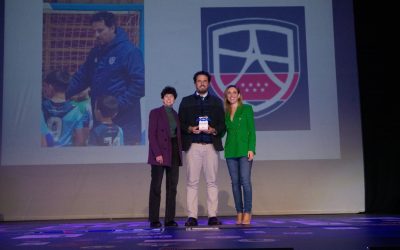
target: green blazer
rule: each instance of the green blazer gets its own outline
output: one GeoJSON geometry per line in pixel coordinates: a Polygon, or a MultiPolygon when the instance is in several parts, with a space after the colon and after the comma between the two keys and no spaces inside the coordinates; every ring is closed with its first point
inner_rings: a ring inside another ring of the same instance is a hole
{"type": "Polygon", "coordinates": [[[232,121],[231,120],[228,111],[225,115],[225,122],[227,131],[227,135],[225,143],[225,158],[242,157],[247,156],[248,151],[251,151],[255,153],[256,136],[255,132],[254,117],[254,113],[251,105],[244,104],[242,105],[238,106],[232,121]]]}

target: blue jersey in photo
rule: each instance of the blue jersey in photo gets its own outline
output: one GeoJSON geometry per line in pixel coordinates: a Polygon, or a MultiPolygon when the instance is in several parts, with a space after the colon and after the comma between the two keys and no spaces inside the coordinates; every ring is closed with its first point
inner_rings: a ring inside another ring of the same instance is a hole
{"type": "Polygon", "coordinates": [[[85,115],[78,106],[69,101],[57,103],[49,99],[45,99],[42,104],[42,108],[46,124],[53,138],[55,147],[68,146],[74,146],[73,139],[75,130],[83,128],[84,124],[85,115]]]}
{"type": "Polygon", "coordinates": [[[89,138],[89,145],[104,146],[119,146],[124,145],[123,135],[123,131],[122,130],[118,125],[114,124],[106,124],[102,123],[92,129],[89,138]]]}

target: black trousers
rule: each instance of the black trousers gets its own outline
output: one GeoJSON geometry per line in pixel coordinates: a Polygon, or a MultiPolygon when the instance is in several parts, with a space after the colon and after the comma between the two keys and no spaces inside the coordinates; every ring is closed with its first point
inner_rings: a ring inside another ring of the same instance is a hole
{"type": "Polygon", "coordinates": [[[176,206],[176,202],[177,186],[179,178],[179,167],[181,162],[179,158],[177,143],[175,137],[172,141],[173,149],[172,158],[173,166],[163,166],[151,165],[151,179],[149,201],[149,221],[152,222],[159,221],[159,216],[161,196],[161,188],[164,172],[166,172],[166,204],[165,217],[164,221],[167,222],[174,220],[175,216],[176,206]]]}

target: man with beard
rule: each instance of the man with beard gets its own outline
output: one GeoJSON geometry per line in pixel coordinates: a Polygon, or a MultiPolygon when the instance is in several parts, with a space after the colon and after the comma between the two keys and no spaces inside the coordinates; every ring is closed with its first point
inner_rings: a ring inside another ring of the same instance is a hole
{"type": "Polygon", "coordinates": [[[198,210],[198,188],[201,172],[203,172],[207,187],[207,201],[208,225],[212,226],[221,224],[217,217],[218,201],[218,188],[217,184],[218,160],[218,152],[223,150],[222,139],[226,130],[225,126],[223,105],[221,100],[217,97],[211,94],[208,90],[210,83],[211,77],[209,73],[204,71],[195,72],[193,79],[196,90],[194,94],[187,96],[183,98],[179,107],[179,118],[181,123],[182,135],[182,147],[186,154],[187,170],[186,181],[188,218],[185,224],[187,227],[197,226],[198,210]]]}

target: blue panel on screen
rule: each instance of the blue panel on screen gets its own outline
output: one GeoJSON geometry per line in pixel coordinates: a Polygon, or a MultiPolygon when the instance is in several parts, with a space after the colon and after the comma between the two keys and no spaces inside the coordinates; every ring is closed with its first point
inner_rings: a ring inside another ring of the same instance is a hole
{"type": "Polygon", "coordinates": [[[305,31],[305,18],[304,7],[230,7],[226,8],[201,8],[202,40],[202,66],[212,74],[213,78],[211,84],[213,91],[222,98],[226,86],[234,84],[240,88],[242,96],[245,102],[253,106],[256,120],[256,127],[258,131],[301,130],[310,130],[310,122],[307,65],[305,31]]]}

